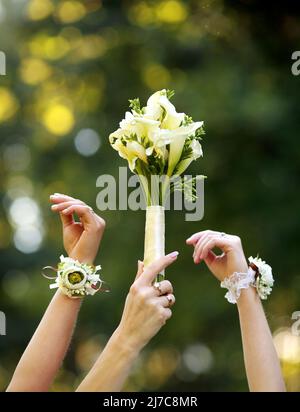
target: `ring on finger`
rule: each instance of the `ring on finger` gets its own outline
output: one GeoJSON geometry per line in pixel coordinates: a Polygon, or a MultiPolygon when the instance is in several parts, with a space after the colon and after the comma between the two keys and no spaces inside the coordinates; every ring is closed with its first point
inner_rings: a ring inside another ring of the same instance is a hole
{"type": "Polygon", "coordinates": [[[166,297],[168,301],[168,307],[171,307],[172,306],[174,302],[173,303],[173,299],[171,295],[166,295],[166,297]]]}
{"type": "Polygon", "coordinates": [[[161,283],[159,282],[155,282],[153,285],[154,289],[158,291],[160,296],[164,293],[162,291],[161,288],[161,283]]]}

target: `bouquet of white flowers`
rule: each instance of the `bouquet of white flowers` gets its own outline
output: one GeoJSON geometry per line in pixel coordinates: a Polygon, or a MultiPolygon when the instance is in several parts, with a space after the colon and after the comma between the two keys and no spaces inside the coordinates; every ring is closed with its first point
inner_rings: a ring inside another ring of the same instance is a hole
{"type": "Polygon", "coordinates": [[[126,112],[125,117],[120,123],[118,129],[109,136],[110,143],[122,158],[126,159],[132,172],[138,175],[145,195],[147,205],[146,216],[144,262],[145,266],[165,254],[164,235],[165,231],[164,212],[164,206],[173,176],[179,176],[185,171],[192,161],[197,159],[203,155],[202,148],[200,143],[201,137],[204,133],[202,121],[195,122],[186,113],[178,113],[170,100],[175,92],[167,90],[156,91],[149,99],[145,107],[141,107],[140,99],[129,100],[131,111],[126,112]],[[159,178],[158,186],[152,185],[154,176],[159,178]]]}

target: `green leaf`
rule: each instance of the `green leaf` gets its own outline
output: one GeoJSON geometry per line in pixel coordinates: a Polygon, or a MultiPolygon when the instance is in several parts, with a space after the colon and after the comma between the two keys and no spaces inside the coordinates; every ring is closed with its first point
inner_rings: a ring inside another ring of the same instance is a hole
{"type": "Polygon", "coordinates": [[[184,119],[182,123],[182,126],[186,126],[194,122],[193,121],[193,120],[191,116],[185,115],[184,119]]]}
{"type": "Polygon", "coordinates": [[[143,114],[144,112],[144,108],[141,108],[140,98],[136,98],[134,99],[129,99],[129,107],[134,111],[139,114],[143,114]]]}
{"type": "Polygon", "coordinates": [[[169,100],[175,95],[175,91],[173,90],[171,90],[167,89],[166,92],[166,96],[169,100]]]}

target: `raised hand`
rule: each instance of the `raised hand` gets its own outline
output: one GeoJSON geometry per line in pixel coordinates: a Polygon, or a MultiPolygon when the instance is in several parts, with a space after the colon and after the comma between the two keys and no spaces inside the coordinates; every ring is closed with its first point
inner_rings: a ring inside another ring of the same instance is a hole
{"type": "MultiPolygon", "coordinates": [[[[17,367],[7,391],[48,391],[61,365],[69,346],[81,303],[81,299],[71,299],[58,290],[52,299],[42,319],[24,353],[17,367]]],[[[96,256],[106,223],[93,212],[91,208],[79,200],[62,194],[55,194],[50,197],[53,211],[59,212],[63,227],[63,240],[66,251],[70,257],[78,260],[82,263],[92,264],[96,256]],[[75,223],[74,214],[78,216],[80,221],[75,223]]]]}
{"type": "Polygon", "coordinates": [[[152,264],[148,267],[144,268],[142,263],[139,262],[136,278],[130,289],[125,305],[121,322],[118,329],[121,336],[126,337],[127,344],[132,345],[135,349],[139,350],[146,345],[151,338],[155,335],[171,316],[172,312],[170,308],[175,302],[175,298],[171,281],[165,280],[153,286],[153,282],[158,274],[177,259],[178,252],[175,252],[163,257],[152,264]]]}
{"type": "MultiPolygon", "coordinates": [[[[242,338],[245,365],[250,391],[285,391],[285,387],[278,358],[274,346],[271,333],[258,295],[253,287],[249,286],[247,289],[242,289],[241,294],[237,302],[242,338]]],[[[185,242],[194,247],[193,259],[197,265],[203,260],[216,278],[220,281],[236,272],[246,273],[248,270],[248,265],[243,250],[241,241],[238,236],[221,233],[216,231],[206,230],[193,235],[185,242]],[[214,248],[221,249],[222,255],[216,255],[213,251],[214,248]]]]}
{"type": "Polygon", "coordinates": [[[120,323],[93,367],[86,377],[77,389],[79,391],[103,391],[107,392],[116,391],[121,391],[125,381],[135,361],[141,350],[161,328],[171,316],[172,312],[170,308],[175,302],[175,298],[173,292],[173,288],[170,282],[166,280],[153,285],[154,280],[159,273],[177,259],[178,252],[174,252],[161,258],[148,267],[144,268],[143,263],[139,262],[137,275],[127,297],[121,321],[120,323]]]}
{"type": "Polygon", "coordinates": [[[247,262],[243,250],[241,240],[238,236],[222,233],[210,230],[207,230],[196,233],[186,240],[186,243],[194,247],[194,251],[193,258],[195,263],[198,264],[203,260],[217,279],[221,281],[235,272],[247,272],[248,268],[247,262]],[[216,255],[213,251],[214,248],[220,249],[223,253],[220,255],[216,255]]]}
{"type": "Polygon", "coordinates": [[[94,262],[105,228],[105,221],[95,213],[92,208],[80,200],[63,194],[59,194],[50,195],[50,200],[53,204],[51,208],[53,212],[58,212],[61,218],[63,230],[63,241],[65,249],[69,256],[80,261],[80,262],[92,264],[94,262]],[[74,217],[75,213],[78,217],[80,221],[75,221],[74,217]]]}

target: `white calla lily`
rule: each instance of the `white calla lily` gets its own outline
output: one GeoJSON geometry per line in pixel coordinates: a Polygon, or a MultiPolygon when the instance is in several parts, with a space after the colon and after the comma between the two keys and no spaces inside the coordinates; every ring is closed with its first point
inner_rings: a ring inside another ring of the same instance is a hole
{"type": "Polygon", "coordinates": [[[147,104],[145,108],[145,116],[161,122],[161,128],[166,129],[173,130],[179,127],[182,123],[184,119],[185,115],[184,113],[178,113],[174,105],[170,101],[167,96],[167,92],[165,89],[155,93],[148,99],[147,104]]]}
{"type": "Polygon", "coordinates": [[[146,118],[140,115],[134,115],[130,112],[126,112],[125,117],[120,123],[120,129],[124,136],[136,135],[139,141],[146,137],[149,139],[155,139],[155,135],[159,130],[160,122],[155,120],[146,118]]]}
{"type": "Polygon", "coordinates": [[[123,143],[121,139],[117,139],[112,145],[113,148],[118,151],[120,157],[121,157],[127,160],[131,171],[134,172],[136,161],[139,157],[143,162],[147,163],[147,159],[146,150],[141,144],[135,141],[129,141],[125,143],[123,143]]]}
{"type": "Polygon", "coordinates": [[[176,169],[176,173],[177,175],[181,175],[189,166],[192,162],[193,161],[198,159],[198,158],[203,156],[202,146],[201,145],[198,140],[193,140],[190,147],[191,147],[192,151],[191,155],[189,158],[185,159],[180,162],[179,163],[176,169]]]}
{"type": "Polygon", "coordinates": [[[168,176],[171,176],[180,159],[185,142],[187,138],[195,134],[197,130],[203,126],[203,122],[194,122],[186,126],[182,126],[174,130],[162,130],[160,134],[160,140],[164,141],[165,143],[170,145],[169,153],[168,170],[167,172],[168,176]]]}

